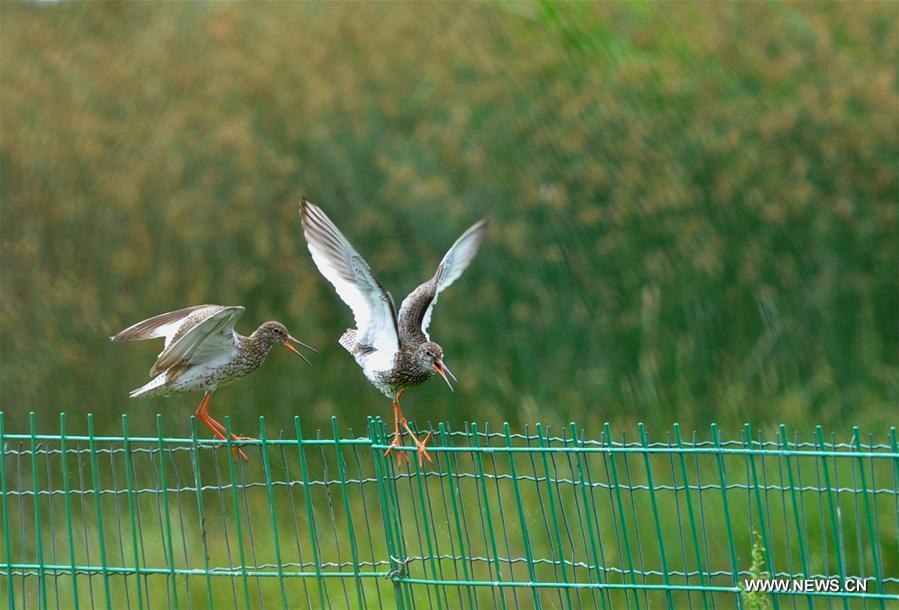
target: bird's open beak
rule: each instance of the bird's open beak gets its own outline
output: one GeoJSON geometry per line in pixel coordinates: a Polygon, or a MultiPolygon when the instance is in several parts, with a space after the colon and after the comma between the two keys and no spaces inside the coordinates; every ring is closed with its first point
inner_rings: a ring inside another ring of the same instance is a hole
{"type": "Polygon", "coordinates": [[[290,335],[288,335],[288,339],[293,342],[312,351],[318,354],[318,350],[311,346],[305,343],[290,335]]]}
{"type": "Polygon", "coordinates": [[[445,381],[449,387],[451,391],[454,391],[452,384],[450,381],[450,376],[454,381],[459,382],[455,376],[449,368],[441,361],[434,362],[434,367],[437,372],[445,381]]]}
{"type": "Polygon", "coordinates": [[[281,343],[289,350],[301,357],[306,363],[311,365],[310,360],[293,346],[290,342],[291,341],[301,346],[311,350],[317,353],[317,350],[293,337],[288,334],[288,338],[281,343]]]}

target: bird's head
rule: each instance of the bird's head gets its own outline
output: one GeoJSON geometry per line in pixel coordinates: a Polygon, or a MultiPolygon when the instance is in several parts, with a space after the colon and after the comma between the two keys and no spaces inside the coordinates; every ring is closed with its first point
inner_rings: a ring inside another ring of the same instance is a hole
{"type": "Polygon", "coordinates": [[[456,377],[443,362],[443,349],[436,343],[429,341],[420,345],[417,351],[417,357],[419,365],[424,369],[431,373],[435,372],[441,376],[446,382],[450,389],[453,390],[450,380],[457,381],[456,377]]]}
{"type": "Polygon", "coordinates": [[[268,321],[259,326],[257,330],[253,333],[253,337],[268,349],[279,343],[289,350],[295,353],[308,363],[311,364],[307,357],[297,350],[292,344],[293,343],[314,351],[315,349],[290,335],[286,327],[282,323],[275,321],[268,321]]]}

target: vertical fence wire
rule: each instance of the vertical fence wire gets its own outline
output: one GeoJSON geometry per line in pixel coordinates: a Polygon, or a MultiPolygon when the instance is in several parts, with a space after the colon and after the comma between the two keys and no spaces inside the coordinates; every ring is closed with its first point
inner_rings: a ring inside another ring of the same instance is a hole
{"type": "Polygon", "coordinates": [[[10,433],[0,412],[0,562],[0,595],[9,608],[287,608],[291,607],[436,609],[465,608],[702,608],[887,608],[899,605],[899,455],[895,428],[881,438],[854,429],[845,443],[817,428],[806,438],[781,426],[770,437],[747,426],[730,439],[714,424],[707,439],[695,432],[687,437],[676,424],[670,433],[653,435],[641,424],[631,436],[604,424],[597,438],[573,424],[557,431],[539,424],[516,434],[507,423],[499,431],[474,423],[456,431],[443,421],[430,431],[430,462],[419,463],[411,442],[403,449],[411,460],[398,462],[381,418],[369,418],[364,436],[342,434],[335,419],[327,432],[304,437],[298,417],[289,432],[273,433],[260,418],[259,440],[233,436],[225,417],[226,441],[202,439],[192,419],[189,438],[167,437],[158,416],[154,436],[135,436],[123,415],[119,436],[98,436],[93,416],[79,435],[61,413],[58,431],[44,433],[31,414],[24,433],[10,433]],[[746,578],[833,579],[837,589],[746,592],[746,578]],[[864,579],[865,592],[845,589],[854,578],[864,579]]]}

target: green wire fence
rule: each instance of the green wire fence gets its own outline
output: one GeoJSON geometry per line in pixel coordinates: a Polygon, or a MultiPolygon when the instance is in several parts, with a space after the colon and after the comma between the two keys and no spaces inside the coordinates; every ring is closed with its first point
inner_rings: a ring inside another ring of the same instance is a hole
{"type": "Polygon", "coordinates": [[[707,433],[673,431],[651,437],[641,424],[634,432],[613,431],[608,424],[590,434],[574,425],[557,431],[539,425],[516,432],[471,424],[457,431],[442,423],[434,428],[430,448],[434,463],[398,465],[385,453],[388,432],[380,419],[369,420],[367,430],[341,434],[335,420],[330,429],[306,436],[297,417],[290,429],[272,433],[260,417],[259,440],[241,443],[251,461],[231,460],[231,443],[198,437],[195,421],[191,438],[167,438],[160,418],[153,435],[131,436],[123,414],[120,436],[97,436],[89,415],[86,435],[68,435],[65,413],[54,433],[38,432],[33,414],[27,434],[7,431],[0,413],[2,507],[1,598],[9,608],[395,608],[406,609],[625,608],[899,608],[899,452],[895,428],[878,439],[855,430],[848,440],[825,435],[819,426],[809,437],[780,427],[772,437],[746,427],[726,440],[714,424],[707,433]],[[752,593],[746,590],[746,578],[833,579],[839,587],[807,592],[752,593]]]}

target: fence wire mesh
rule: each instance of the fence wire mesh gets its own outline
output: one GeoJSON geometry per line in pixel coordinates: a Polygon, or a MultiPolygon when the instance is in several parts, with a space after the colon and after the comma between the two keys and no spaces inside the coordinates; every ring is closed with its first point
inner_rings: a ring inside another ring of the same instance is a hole
{"type": "Polygon", "coordinates": [[[331,429],[306,436],[297,417],[291,429],[269,434],[261,417],[259,439],[242,443],[251,461],[233,461],[226,442],[197,438],[166,438],[159,418],[154,436],[130,436],[125,415],[120,436],[96,436],[89,416],[86,435],[67,435],[65,414],[53,435],[37,432],[34,418],[25,434],[7,432],[0,412],[0,482],[2,486],[2,598],[10,608],[499,608],[899,608],[899,457],[895,428],[879,439],[855,432],[842,442],[818,429],[805,439],[781,426],[771,438],[745,427],[739,437],[725,440],[714,424],[707,434],[683,434],[678,427],[654,440],[641,425],[634,434],[614,433],[608,423],[592,437],[574,425],[555,431],[537,425],[517,433],[471,424],[457,431],[442,423],[434,428],[430,448],[434,463],[399,466],[383,453],[388,445],[384,422],[372,418],[363,434],[350,430],[342,437],[334,420],[331,429]],[[744,578],[860,578],[867,590],[763,593],[744,592],[744,578]]]}

